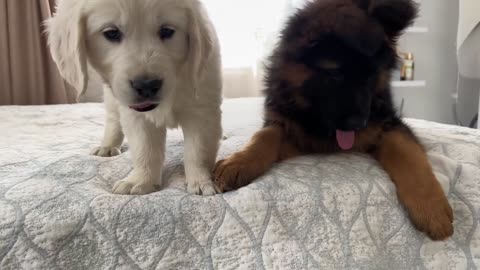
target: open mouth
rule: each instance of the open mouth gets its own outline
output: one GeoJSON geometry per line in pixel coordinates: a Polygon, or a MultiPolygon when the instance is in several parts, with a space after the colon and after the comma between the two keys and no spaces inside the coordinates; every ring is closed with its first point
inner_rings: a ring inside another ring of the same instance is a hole
{"type": "Polygon", "coordinates": [[[156,104],[148,102],[138,104],[130,105],[129,108],[138,112],[148,112],[154,110],[156,107],[157,109],[158,104],[156,104]]]}

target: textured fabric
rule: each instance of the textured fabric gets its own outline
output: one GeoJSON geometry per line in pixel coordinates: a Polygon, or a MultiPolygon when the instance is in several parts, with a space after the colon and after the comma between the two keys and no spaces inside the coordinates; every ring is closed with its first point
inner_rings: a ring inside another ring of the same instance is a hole
{"type": "MultiPolygon", "coordinates": [[[[182,136],[178,130],[169,133],[164,176],[168,183],[161,191],[145,196],[113,196],[110,191],[115,181],[127,175],[131,168],[128,147],[124,147],[125,153],[115,158],[101,158],[88,155],[89,150],[100,143],[103,130],[104,109],[101,104],[83,104],[35,107],[0,107],[0,269],[308,269],[477,269],[480,262],[480,131],[416,120],[407,121],[417,131],[425,145],[437,176],[447,194],[455,213],[455,234],[449,241],[433,242],[414,229],[397,201],[394,187],[377,163],[365,156],[345,154],[303,157],[280,164],[256,182],[237,191],[211,197],[191,196],[186,193],[182,173],[182,136]]],[[[224,111],[225,135],[220,153],[221,157],[241,148],[261,123],[262,99],[225,100],[224,111]]]]}
{"type": "Polygon", "coordinates": [[[64,83],[50,55],[47,45],[46,37],[42,23],[51,16],[53,0],[0,0],[0,105],[28,105],[61,104],[75,102],[75,92],[64,83]]]}

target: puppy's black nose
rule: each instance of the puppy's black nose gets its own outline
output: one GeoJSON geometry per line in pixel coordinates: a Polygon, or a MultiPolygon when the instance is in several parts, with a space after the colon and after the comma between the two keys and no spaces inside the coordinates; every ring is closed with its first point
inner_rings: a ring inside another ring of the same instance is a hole
{"type": "Polygon", "coordinates": [[[347,117],[343,122],[342,129],[346,131],[354,131],[362,129],[366,127],[368,121],[366,117],[358,116],[349,116],[351,117],[347,117]]]}
{"type": "Polygon", "coordinates": [[[131,86],[137,93],[140,97],[147,98],[151,98],[155,96],[159,91],[162,87],[164,81],[156,79],[151,79],[142,78],[131,81],[130,82],[131,86]]]}

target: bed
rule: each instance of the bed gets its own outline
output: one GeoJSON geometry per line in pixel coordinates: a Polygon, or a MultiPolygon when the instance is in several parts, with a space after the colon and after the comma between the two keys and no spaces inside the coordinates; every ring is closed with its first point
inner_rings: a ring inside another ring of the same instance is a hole
{"type": "MultiPolygon", "coordinates": [[[[455,235],[446,242],[433,242],[414,229],[396,199],[394,186],[375,162],[366,156],[358,154],[302,157],[280,164],[253,184],[234,192],[208,197],[188,195],[185,190],[182,162],[182,136],[179,130],[169,131],[164,177],[167,181],[163,190],[144,196],[113,196],[110,191],[115,181],[124,177],[132,169],[127,144],[119,157],[102,158],[89,155],[89,150],[100,142],[103,132],[104,110],[102,104],[91,104],[20,107],[0,107],[0,269],[387,269],[478,269],[480,263],[480,131],[411,119],[406,120],[418,133],[426,147],[436,175],[447,193],[455,214],[455,235]]],[[[219,156],[223,157],[240,148],[261,124],[262,98],[224,100],[224,135],[219,156]]]]}

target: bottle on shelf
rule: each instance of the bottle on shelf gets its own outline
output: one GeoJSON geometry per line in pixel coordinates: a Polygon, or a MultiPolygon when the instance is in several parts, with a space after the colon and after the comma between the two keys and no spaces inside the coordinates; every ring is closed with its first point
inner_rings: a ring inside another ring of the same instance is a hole
{"type": "Polygon", "coordinates": [[[402,64],[401,69],[400,80],[405,81],[410,81],[414,80],[414,71],[415,67],[414,58],[412,53],[402,53],[402,64]]]}

